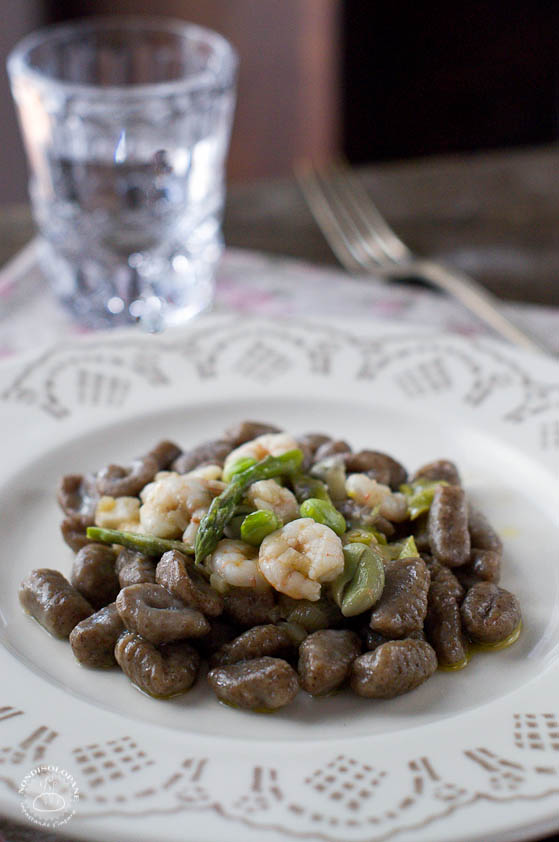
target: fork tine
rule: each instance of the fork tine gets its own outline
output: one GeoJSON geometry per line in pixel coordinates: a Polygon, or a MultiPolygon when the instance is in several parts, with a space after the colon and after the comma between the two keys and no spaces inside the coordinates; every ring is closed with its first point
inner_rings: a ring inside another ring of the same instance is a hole
{"type": "Polygon", "coordinates": [[[296,173],[300,186],[318,224],[341,263],[351,272],[366,270],[381,276],[402,278],[401,271],[418,273],[418,276],[450,295],[511,342],[534,351],[551,353],[540,341],[524,332],[500,312],[498,300],[481,285],[467,275],[432,261],[416,257],[390,228],[372,202],[359,181],[345,175],[344,168],[330,167],[329,174],[308,164],[306,168],[298,167],[296,173]]]}
{"type": "Polygon", "coordinates": [[[370,225],[363,222],[361,215],[357,212],[351,199],[350,190],[346,188],[344,181],[331,174],[331,167],[324,171],[317,170],[316,175],[321,182],[324,193],[328,196],[332,210],[338,220],[342,220],[355,251],[362,265],[369,271],[378,267],[386,266],[391,260],[372,231],[370,225]]]}
{"type": "Polygon", "coordinates": [[[313,165],[308,161],[295,166],[295,175],[309,207],[319,227],[340,263],[349,271],[355,273],[361,272],[363,267],[354,255],[346,234],[337,217],[332,210],[319,181],[313,165]]]}
{"type": "Polygon", "coordinates": [[[397,262],[412,259],[412,254],[410,250],[388,224],[368,195],[360,179],[348,172],[347,168],[334,164],[330,170],[346,203],[351,206],[356,218],[360,221],[361,230],[365,229],[366,235],[373,237],[389,259],[397,262]]]}
{"type": "MultiPolygon", "coordinates": [[[[331,181],[321,175],[320,171],[309,161],[296,167],[295,172],[299,184],[316,221],[340,262],[351,272],[360,273],[377,267],[378,262],[372,260],[368,250],[364,248],[363,239],[346,207],[332,190],[331,181]]],[[[384,256],[379,249],[379,258],[384,256]]]]}

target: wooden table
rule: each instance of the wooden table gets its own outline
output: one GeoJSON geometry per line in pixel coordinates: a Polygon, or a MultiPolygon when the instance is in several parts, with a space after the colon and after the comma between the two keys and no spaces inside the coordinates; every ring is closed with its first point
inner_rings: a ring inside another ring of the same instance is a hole
{"type": "MultiPolygon", "coordinates": [[[[407,243],[425,255],[443,259],[472,274],[503,298],[559,306],[559,148],[541,147],[534,149],[430,159],[367,167],[362,172],[366,184],[379,207],[407,243]]],[[[335,263],[335,259],[316,226],[293,179],[287,179],[229,186],[224,235],[228,245],[256,249],[322,263],[335,263]]],[[[0,210],[0,266],[32,236],[33,229],[28,208],[20,206],[0,210]]]]}

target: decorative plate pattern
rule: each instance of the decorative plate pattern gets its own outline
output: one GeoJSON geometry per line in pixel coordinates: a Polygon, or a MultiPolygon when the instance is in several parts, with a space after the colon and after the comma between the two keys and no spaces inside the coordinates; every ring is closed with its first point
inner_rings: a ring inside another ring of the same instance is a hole
{"type": "MultiPolygon", "coordinates": [[[[557,648],[545,630],[531,645],[532,660],[517,682],[481,702],[430,722],[412,720],[393,730],[348,734],[330,729],[324,739],[279,736],[272,716],[267,739],[240,739],[235,732],[235,718],[229,717],[230,735],[198,733],[195,722],[186,722],[183,732],[108,710],[45,676],[49,666],[31,664],[10,633],[10,609],[6,609],[7,620],[1,632],[0,667],[7,679],[0,690],[0,805],[3,812],[18,816],[17,793],[22,776],[39,763],[55,763],[69,770],[80,785],[80,802],[68,832],[94,839],[109,828],[123,840],[195,840],[225,837],[231,840],[315,839],[330,842],[381,842],[392,838],[422,842],[523,838],[518,829],[528,824],[547,830],[556,826],[559,789],[559,725],[557,648]]],[[[9,479],[49,451],[110,424],[125,424],[155,406],[163,414],[213,401],[291,401],[310,426],[328,426],[328,420],[314,416],[315,400],[336,400],[336,393],[373,413],[383,407],[409,414],[411,431],[417,418],[448,418],[499,441],[552,483],[559,468],[559,377],[554,364],[492,343],[385,328],[369,323],[257,320],[222,317],[201,320],[189,330],[152,337],[109,336],[60,345],[0,369],[0,394],[7,431],[16,427],[29,443],[24,456],[3,437],[1,448],[9,479]]],[[[0,597],[0,613],[12,597],[0,597]]]]}

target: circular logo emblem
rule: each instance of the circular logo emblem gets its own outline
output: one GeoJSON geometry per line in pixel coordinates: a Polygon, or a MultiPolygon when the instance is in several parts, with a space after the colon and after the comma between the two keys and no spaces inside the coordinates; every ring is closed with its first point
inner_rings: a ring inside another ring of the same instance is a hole
{"type": "Polygon", "coordinates": [[[22,810],[27,819],[34,824],[49,828],[59,827],[67,823],[75,813],[79,796],[79,790],[75,781],[71,774],[64,769],[51,765],[40,765],[29,772],[22,780],[18,793],[20,797],[22,810]]]}

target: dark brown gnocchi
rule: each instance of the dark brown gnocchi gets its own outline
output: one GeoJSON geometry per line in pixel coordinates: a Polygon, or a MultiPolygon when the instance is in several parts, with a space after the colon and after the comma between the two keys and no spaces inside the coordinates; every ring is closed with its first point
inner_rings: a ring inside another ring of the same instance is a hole
{"type": "Polygon", "coordinates": [[[114,601],[77,624],[70,633],[69,640],[75,657],[84,666],[95,668],[106,668],[117,665],[114,652],[116,643],[120,635],[125,631],[125,627],[120,617],[114,601]]]}
{"type": "Polygon", "coordinates": [[[208,681],[219,700],[233,706],[251,710],[273,710],[283,707],[293,701],[299,689],[297,673],[285,660],[269,657],[263,657],[214,668],[208,673],[208,681]]]}
{"type": "Polygon", "coordinates": [[[94,613],[93,607],[65,578],[59,571],[48,569],[38,569],[31,572],[23,581],[20,586],[19,595],[20,602],[25,611],[35,618],[46,630],[56,637],[67,638],[74,627],[82,620],[94,613]]]}
{"type": "Polygon", "coordinates": [[[156,699],[185,693],[198,678],[202,657],[209,667],[208,682],[220,702],[249,711],[276,710],[292,702],[300,689],[314,697],[348,689],[365,699],[390,699],[418,688],[440,668],[462,669],[476,652],[511,645],[521,632],[521,610],[516,596],[499,586],[503,563],[503,543],[483,512],[469,501],[456,464],[448,459],[431,460],[410,473],[398,460],[378,449],[353,449],[348,442],[319,432],[292,437],[273,424],[243,420],[215,439],[183,448],[169,440],[161,440],[140,459],[110,464],[95,473],[74,473],[62,478],[56,494],[65,516],[60,527],[65,542],[75,553],[69,582],[57,570],[41,569],[31,572],[20,585],[21,606],[53,635],[68,638],[76,660],[85,667],[103,669],[118,666],[135,686],[156,699]]]}
{"type": "Polygon", "coordinates": [[[118,577],[115,569],[116,553],[112,548],[104,544],[92,543],[86,545],[79,550],[75,557],[71,574],[71,583],[89,602],[96,610],[115,601],[120,589],[118,577]]]}
{"type": "Polygon", "coordinates": [[[190,689],[196,680],[200,662],[199,653],[186,641],[169,643],[157,648],[155,645],[134,632],[125,632],[118,638],[114,652],[117,663],[133,684],[148,694],[156,698],[166,698],[183,693],[190,689]]]}
{"type": "Polygon", "coordinates": [[[325,629],[315,632],[307,637],[302,643],[299,648],[298,670],[301,687],[312,695],[323,695],[331,692],[341,686],[349,677],[353,661],[361,654],[361,643],[357,634],[348,630],[325,629]]]}
{"type": "Polygon", "coordinates": [[[352,689],[359,695],[368,698],[389,699],[415,689],[428,679],[437,670],[437,658],[434,650],[427,642],[411,639],[389,641],[375,649],[353,660],[351,682],[352,689]]]}
{"type": "Polygon", "coordinates": [[[186,606],[179,600],[175,598],[162,586],[155,584],[139,584],[122,588],[116,600],[116,606],[126,628],[137,633],[154,644],[159,644],[189,638],[200,637],[210,632],[210,625],[202,613],[186,606]]]}

